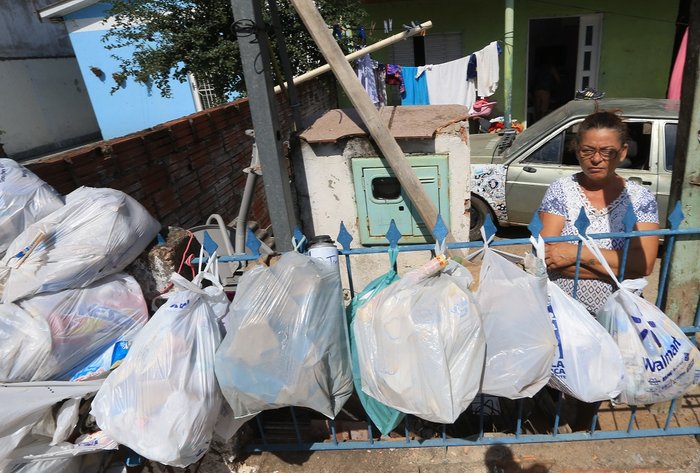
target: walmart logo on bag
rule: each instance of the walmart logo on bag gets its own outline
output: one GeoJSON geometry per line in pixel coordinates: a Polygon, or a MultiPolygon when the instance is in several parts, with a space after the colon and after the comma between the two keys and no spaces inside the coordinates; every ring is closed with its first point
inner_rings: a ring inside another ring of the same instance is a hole
{"type": "Polygon", "coordinates": [[[672,337],[673,342],[667,351],[657,360],[653,361],[648,358],[643,358],[644,362],[644,368],[652,372],[660,371],[667,368],[670,364],[673,359],[679,351],[681,344],[675,337],[672,337]]]}
{"type": "MultiPolygon", "coordinates": [[[[638,332],[642,341],[644,341],[650,334],[653,339],[659,348],[663,346],[653,331],[645,328],[638,332]]],[[[639,317],[631,316],[631,318],[636,324],[641,325],[644,321],[639,317]]],[[[657,328],[656,324],[652,321],[647,321],[648,326],[652,328],[657,328]]]]}

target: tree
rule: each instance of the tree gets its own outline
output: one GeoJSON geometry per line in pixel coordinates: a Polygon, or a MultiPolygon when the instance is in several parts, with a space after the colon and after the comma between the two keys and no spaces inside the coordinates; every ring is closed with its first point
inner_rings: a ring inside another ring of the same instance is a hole
{"type": "MultiPolygon", "coordinates": [[[[169,80],[186,81],[189,73],[212,86],[217,96],[224,97],[232,93],[245,94],[243,77],[230,0],[113,0],[109,14],[113,19],[113,25],[101,39],[119,62],[122,74],[145,84],[153,84],[160,89],[162,96],[170,96],[169,80]]],[[[293,71],[296,75],[324,64],[322,56],[291,5],[283,0],[278,5],[284,40],[288,50],[293,71]]],[[[317,7],[330,25],[340,24],[345,31],[356,31],[366,18],[366,12],[360,7],[359,0],[316,0],[317,7]]],[[[265,24],[271,43],[273,60],[277,60],[276,38],[271,27],[269,5],[264,3],[265,24]]],[[[339,41],[345,50],[351,49],[355,40],[348,34],[341,34],[339,41]]]]}

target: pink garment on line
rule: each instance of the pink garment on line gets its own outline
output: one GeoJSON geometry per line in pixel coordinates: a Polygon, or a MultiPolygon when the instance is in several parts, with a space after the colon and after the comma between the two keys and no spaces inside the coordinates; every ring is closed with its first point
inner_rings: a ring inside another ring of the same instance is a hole
{"type": "Polygon", "coordinates": [[[671,76],[667,97],[669,99],[681,99],[681,92],[682,80],[685,62],[687,48],[688,34],[688,28],[686,28],[678,51],[671,76]]]}

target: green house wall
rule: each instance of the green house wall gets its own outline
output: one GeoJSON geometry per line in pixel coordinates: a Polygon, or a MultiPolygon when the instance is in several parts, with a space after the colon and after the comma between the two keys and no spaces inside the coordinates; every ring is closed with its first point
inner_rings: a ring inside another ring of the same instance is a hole
{"type": "MultiPolygon", "coordinates": [[[[513,118],[523,121],[526,117],[527,49],[529,20],[603,13],[598,88],[610,97],[646,97],[661,98],[665,96],[671,65],[679,0],[654,1],[650,0],[617,0],[613,1],[595,0],[514,0],[513,95],[513,118]]],[[[426,34],[442,32],[462,32],[464,55],[480,49],[494,40],[504,40],[505,2],[476,2],[471,0],[385,1],[370,0],[364,6],[369,14],[368,28],[370,44],[403,30],[402,25],[416,19],[420,22],[431,20],[434,25],[426,34]],[[383,20],[389,18],[393,19],[393,33],[383,33],[383,20]]],[[[501,82],[494,98],[503,109],[503,55],[501,55],[501,82]]],[[[387,62],[388,50],[372,54],[375,59],[387,62]]]]}

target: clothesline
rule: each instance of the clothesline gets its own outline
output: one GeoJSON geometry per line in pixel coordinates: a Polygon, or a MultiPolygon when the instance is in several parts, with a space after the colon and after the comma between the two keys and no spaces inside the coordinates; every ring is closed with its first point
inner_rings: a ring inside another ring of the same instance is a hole
{"type": "Polygon", "coordinates": [[[386,85],[399,85],[403,105],[459,104],[467,106],[470,110],[470,116],[479,116],[486,115],[484,107],[488,105],[488,114],[493,103],[483,100],[477,101],[477,96],[484,98],[493,95],[497,89],[499,80],[499,70],[498,55],[503,51],[498,41],[492,41],[489,45],[464,57],[444,63],[421,66],[405,66],[390,64],[383,65],[366,55],[357,60],[356,64],[358,77],[374,103],[378,106],[386,105],[386,85]]]}

